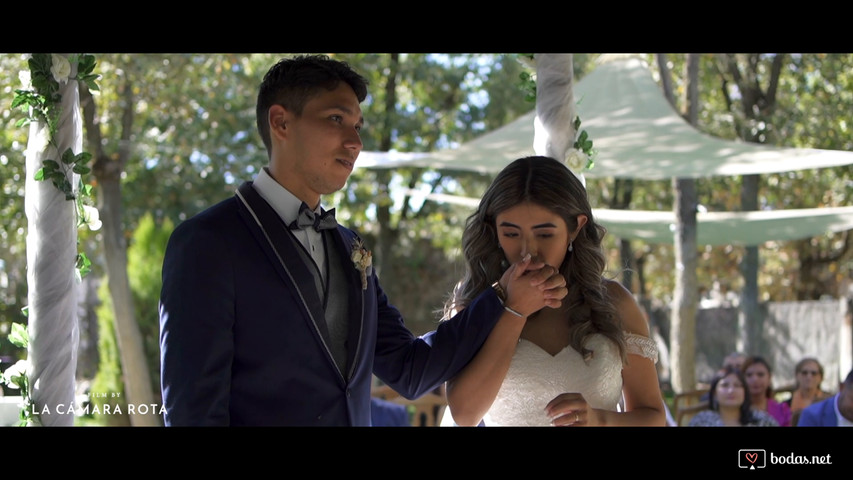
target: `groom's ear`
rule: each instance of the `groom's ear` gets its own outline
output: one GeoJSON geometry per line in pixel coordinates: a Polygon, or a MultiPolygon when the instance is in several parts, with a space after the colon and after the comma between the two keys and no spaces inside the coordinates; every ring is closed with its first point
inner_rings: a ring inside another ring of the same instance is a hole
{"type": "Polygon", "coordinates": [[[272,105],[269,110],[268,119],[271,138],[277,138],[282,140],[286,139],[287,131],[287,124],[291,116],[287,110],[281,105],[272,105]]]}

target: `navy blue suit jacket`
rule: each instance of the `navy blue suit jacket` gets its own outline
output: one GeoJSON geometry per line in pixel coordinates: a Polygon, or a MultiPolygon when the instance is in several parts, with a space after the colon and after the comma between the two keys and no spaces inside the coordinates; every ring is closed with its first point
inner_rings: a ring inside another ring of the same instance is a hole
{"type": "Polygon", "coordinates": [[[836,394],[828,398],[805,407],[800,414],[797,426],[838,426],[838,420],[835,409],[838,400],[839,394],[836,394]]]}
{"type": "Polygon", "coordinates": [[[455,318],[440,323],[436,330],[417,338],[407,328],[399,311],[390,303],[373,272],[365,289],[350,257],[356,233],[340,225],[334,232],[334,244],[327,247],[329,261],[340,261],[350,283],[346,371],[340,371],[326,345],[323,308],[307,265],[303,262],[287,228],[269,204],[246,181],[236,194],[177,226],[169,241],[163,263],[160,308],[161,384],[167,425],[369,426],[371,422],[370,397],[372,373],[406,398],[414,399],[436,388],[463,367],[477,352],[501,314],[502,307],[495,293],[489,288],[455,318]]]}

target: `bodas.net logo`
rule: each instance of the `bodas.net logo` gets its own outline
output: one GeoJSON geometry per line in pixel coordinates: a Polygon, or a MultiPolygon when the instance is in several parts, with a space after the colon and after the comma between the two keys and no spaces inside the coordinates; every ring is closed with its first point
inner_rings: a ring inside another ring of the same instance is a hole
{"type": "Polygon", "coordinates": [[[740,449],[738,452],[738,466],[741,468],[753,469],[766,468],[766,451],[763,449],[740,449]]]}

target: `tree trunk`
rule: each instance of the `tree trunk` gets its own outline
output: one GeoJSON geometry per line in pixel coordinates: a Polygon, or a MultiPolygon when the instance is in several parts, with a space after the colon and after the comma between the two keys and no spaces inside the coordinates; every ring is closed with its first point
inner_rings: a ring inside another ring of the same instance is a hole
{"type": "MultiPolygon", "coordinates": [[[[758,290],[759,250],[757,246],[752,245],[745,248],[744,256],[740,268],[744,283],[743,289],[740,296],[740,306],[738,314],[738,330],[741,334],[737,336],[736,349],[741,352],[756,352],[760,351],[761,326],[762,316],[759,311],[758,290]]],[[[742,180],[741,203],[743,211],[753,211],[758,209],[758,195],[759,175],[745,175],[742,180]]]]}
{"type": "MultiPolygon", "coordinates": [[[[697,229],[696,208],[698,203],[695,188],[695,180],[687,178],[674,178],[673,183],[675,198],[676,231],[674,238],[676,280],[673,298],[670,338],[671,371],[671,379],[673,387],[678,393],[692,390],[696,387],[695,370],[695,340],[698,284],[696,271],[698,266],[698,259],[696,237],[697,229]]],[[[690,54],[687,59],[686,120],[692,125],[696,126],[698,114],[698,56],[690,54]]],[[[664,56],[658,55],[658,63],[665,87],[669,86],[669,74],[664,56]]],[[[670,102],[674,104],[674,97],[671,90],[665,93],[670,102]]]]}
{"type": "Polygon", "coordinates": [[[619,243],[620,247],[620,257],[622,273],[622,283],[629,291],[634,291],[633,284],[633,276],[634,268],[633,251],[631,245],[630,240],[626,239],[620,239],[619,243]]]}
{"type": "MultiPolygon", "coordinates": [[[[619,243],[620,247],[620,267],[622,270],[622,284],[631,291],[634,291],[633,284],[633,276],[635,268],[634,253],[629,239],[620,239],[619,243]]],[[[630,208],[633,195],[634,179],[620,179],[618,178],[614,180],[614,195],[611,204],[611,208],[615,209],[626,210],[630,208]]]]}
{"type": "MultiPolygon", "coordinates": [[[[397,238],[391,225],[391,215],[390,210],[393,204],[390,185],[392,177],[392,170],[388,169],[376,170],[378,194],[376,204],[378,235],[374,262],[376,266],[378,276],[384,273],[382,267],[386,259],[390,259],[392,255],[392,246],[397,238]]],[[[394,53],[390,55],[389,73],[386,77],[387,81],[385,88],[385,122],[381,136],[379,150],[384,152],[390,150],[392,142],[393,120],[396,102],[396,90],[399,67],[399,54],[394,53]]]]}
{"type": "Polygon", "coordinates": [[[102,222],[107,275],[110,293],[114,308],[116,337],[121,361],[128,411],[133,404],[134,412],[127,412],[132,426],[160,426],[159,405],[152,407],[155,402],[151,386],[151,381],[139,328],[134,312],[132,296],[127,273],[127,256],[125,238],[121,220],[121,174],[129,156],[129,139],[132,128],[134,103],[129,80],[124,86],[124,115],[122,119],[122,143],[117,160],[111,159],[102,149],[100,128],[96,120],[96,106],[88,89],[82,88],[84,112],[89,147],[94,150],[95,161],[93,171],[98,183],[98,206],[102,222]],[[149,415],[142,415],[137,411],[143,405],[148,406],[149,415]]]}
{"type": "MultiPolygon", "coordinates": [[[[762,72],[760,54],[750,54],[744,57],[744,68],[741,72],[738,56],[730,54],[719,57],[723,65],[721,70],[727,71],[737,86],[741,96],[743,115],[747,122],[738,129],[738,136],[747,141],[757,143],[766,143],[768,133],[766,128],[761,126],[771,117],[776,105],[776,95],[784,58],[781,54],[774,57],[769,72],[766,90],[762,89],[759,77],[762,72]]],[[[740,306],[738,320],[739,335],[737,341],[738,350],[746,353],[758,351],[761,326],[760,322],[758,282],[759,250],[757,245],[746,246],[741,268],[744,282],[744,287],[740,297],[740,306]]],[[[758,210],[759,175],[744,175],[741,195],[742,211],[758,210]]]]}
{"type": "MultiPolygon", "coordinates": [[[[71,200],[48,179],[37,181],[34,177],[46,158],[58,162],[62,152],[70,148],[75,155],[82,152],[78,86],[77,81],[72,79],[77,73],[77,64],[71,61],[71,71],[68,82],[60,83],[61,111],[55,138],[55,145],[43,143],[49,136],[47,123],[31,122],[26,160],[26,181],[25,208],[28,219],[27,252],[29,361],[32,365],[29,380],[36,413],[43,426],[72,426],[74,421],[73,408],[75,397],[75,377],[79,331],[77,323],[77,285],[75,270],[77,251],[76,203],[71,200]]],[[[79,176],[69,171],[66,177],[75,192],[79,176]]]]}
{"type": "Polygon", "coordinates": [[[673,299],[670,338],[670,352],[672,359],[672,385],[676,392],[692,391],[696,386],[695,371],[695,347],[696,315],[698,304],[696,270],[698,266],[698,258],[696,244],[697,225],[696,220],[696,200],[695,183],[693,179],[678,179],[673,179],[676,201],[675,212],[677,220],[674,244],[675,248],[675,269],[676,279],[673,299]]]}

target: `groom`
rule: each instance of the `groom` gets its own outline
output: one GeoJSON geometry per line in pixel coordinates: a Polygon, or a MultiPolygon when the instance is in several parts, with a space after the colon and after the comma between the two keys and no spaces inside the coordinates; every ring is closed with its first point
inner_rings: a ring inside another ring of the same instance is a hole
{"type": "MultiPolygon", "coordinates": [[[[260,87],[257,103],[257,126],[270,160],[253,181],[242,184],[234,195],[177,226],[169,241],[163,265],[160,310],[161,384],[167,425],[370,426],[370,393],[373,374],[408,399],[419,397],[446,381],[471,359],[497,322],[519,321],[507,312],[494,290],[484,291],[464,312],[422,337],[415,337],[406,327],[399,311],[389,302],[373,270],[369,248],[354,231],[337,224],[331,211],[321,207],[320,198],[343,188],[362,148],[359,132],[363,124],[360,104],[367,95],[367,81],[344,63],[321,56],[303,56],[282,60],[269,70],[260,87]]],[[[510,275],[505,304],[529,311],[543,307],[545,297],[564,298],[564,279],[551,267],[532,263],[517,270],[535,270],[528,276],[510,275]]]]}

